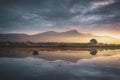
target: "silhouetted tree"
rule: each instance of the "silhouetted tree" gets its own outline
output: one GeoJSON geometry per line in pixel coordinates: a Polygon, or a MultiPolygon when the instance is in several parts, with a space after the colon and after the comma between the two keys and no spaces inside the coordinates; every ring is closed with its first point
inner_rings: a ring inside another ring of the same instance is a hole
{"type": "Polygon", "coordinates": [[[91,39],[90,42],[92,44],[97,44],[98,43],[96,39],[91,39]]]}

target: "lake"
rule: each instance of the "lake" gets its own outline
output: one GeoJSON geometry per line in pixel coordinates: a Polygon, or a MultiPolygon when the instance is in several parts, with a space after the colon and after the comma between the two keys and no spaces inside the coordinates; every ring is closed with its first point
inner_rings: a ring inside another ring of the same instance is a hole
{"type": "Polygon", "coordinates": [[[30,48],[4,48],[0,49],[0,80],[120,80],[120,49],[78,49],[48,49],[30,48]],[[35,50],[39,53],[37,54],[33,54],[34,49],[35,50]]]}

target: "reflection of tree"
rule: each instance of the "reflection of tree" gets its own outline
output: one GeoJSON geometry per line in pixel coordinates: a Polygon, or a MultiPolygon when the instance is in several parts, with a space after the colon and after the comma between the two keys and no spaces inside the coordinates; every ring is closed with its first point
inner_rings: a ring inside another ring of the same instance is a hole
{"type": "Polygon", "coordinates": [[[91,51],[90,49],[90,54],[92,55],[96,55],[98,51],[96,49],[92,49],[91,51]]]}

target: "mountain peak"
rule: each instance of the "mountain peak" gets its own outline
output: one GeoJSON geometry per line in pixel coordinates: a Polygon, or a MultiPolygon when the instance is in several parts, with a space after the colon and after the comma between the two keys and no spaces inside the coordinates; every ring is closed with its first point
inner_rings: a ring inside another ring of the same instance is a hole
{"type": "Polygon", "coordinates": [[[38,33],[41,34],[53,34],[58,32],[52,31],[46,31],[48,32],[38,33]]]}
{"type": "Polygon", "coordinates": [[[76,30],[68,30],[70,31],[65,31],[68,32],[79,32],[76,30]]]}
{"type": "Polygon", "coordinates": [[[58,33],[54,31],[46,31],[48,32],[43,32],[46,33],[58,33]]]}
{"type": "Polygon", "coordinates": [[[68,31],[64,32],[65,33],[74,34],[78,34],[80,33],[76,30],[72,30],[68,31]]]}

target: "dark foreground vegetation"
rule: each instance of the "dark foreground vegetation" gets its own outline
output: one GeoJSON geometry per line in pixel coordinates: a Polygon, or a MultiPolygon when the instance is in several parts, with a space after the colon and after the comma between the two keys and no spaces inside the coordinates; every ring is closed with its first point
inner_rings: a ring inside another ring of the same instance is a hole
{"type": "Polygon", "coordinates": [[[6,47],[35,47],[50,48],[54,48],[52,47],[57,48],[64,48],[68,47],[77,48],[120,48],[120,45],[116,44],[110,44],[96,43],[90,43],[92,42],[88,43],[64,43],[50,42],[42,43],[44,42],[35,43],[27,41],[28,42],[0,42],[0,47],[3,47],[1,48],[6,47]]]}

